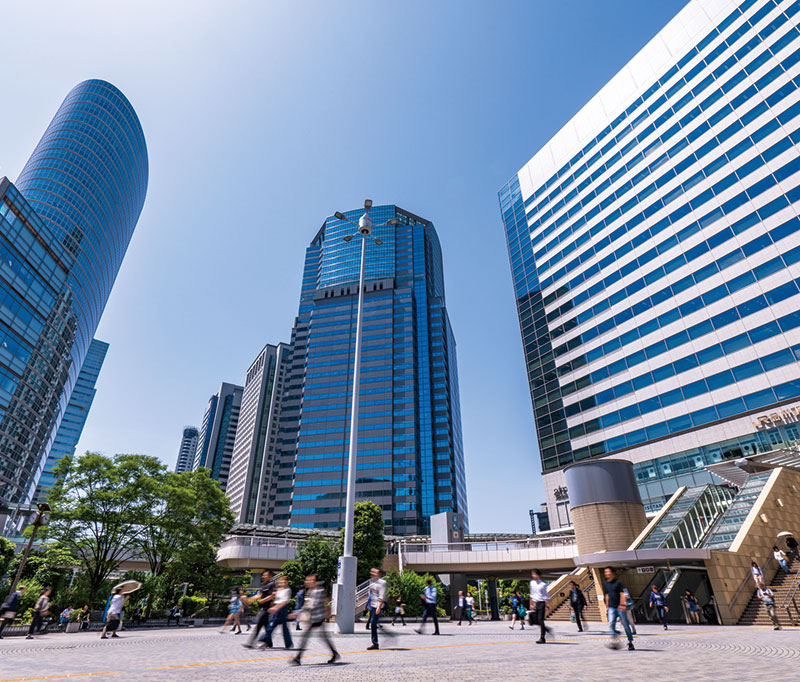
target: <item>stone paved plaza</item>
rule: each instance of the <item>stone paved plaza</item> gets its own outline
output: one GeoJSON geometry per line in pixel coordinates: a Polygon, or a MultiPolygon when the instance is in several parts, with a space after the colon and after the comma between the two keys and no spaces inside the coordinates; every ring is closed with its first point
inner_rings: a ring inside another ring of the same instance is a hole
{"type": "MultiPolygon", "coordinates": [[[[639,626],[635,652],[608,649],[601,624],[594,624],[588,633],[577,633],[571,623],[554,623],[556,639],[545,645],[536,645],[534,631],[510,631],[505,623],[483,623],[468,627],[444,622],[441,636],[415,634],[411,626],[384,629],[399,633],[392,637],[384,636],[381,651],[364,651],[369,644],[368,634],[360,629],[355,635],[334,637],[343,659],[338,665],[326,666],[327,650],[314,638],[300,669],[287,665],[291,653],[279,648],[263,652],[241,647],[247,636],[221,635],[214,628],[123,632],[118,640],[101,641],[96,633],[52,634],[29,641],[16,637],[0,640],[0,681],[74,679],[149,682],[230,681],[245,682],[276,677],[286,680],[343,681],[382,680],[414,681],[435,680],[568,680],[585,681],[624,680],[755,680],[775,682],[800,681],[800,630],[791,628],[779,632],[764,628],[677,626],[668,632],[654,626],[639,626]]],[[[274,644],[283,645],[279,632],[274,644]]]]}

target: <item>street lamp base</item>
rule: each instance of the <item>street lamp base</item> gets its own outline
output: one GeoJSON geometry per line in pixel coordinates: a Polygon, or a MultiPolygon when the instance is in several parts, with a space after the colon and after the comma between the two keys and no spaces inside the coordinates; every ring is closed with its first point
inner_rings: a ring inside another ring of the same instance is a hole
{"type": "Polygon", "coordinates": [[[354,633],[355,615],[355,599],[357,568],[357,557],[340,556],[338,563],[338,572],[334,598],[337,630],[343,634],[350,634],[354,633]]]}

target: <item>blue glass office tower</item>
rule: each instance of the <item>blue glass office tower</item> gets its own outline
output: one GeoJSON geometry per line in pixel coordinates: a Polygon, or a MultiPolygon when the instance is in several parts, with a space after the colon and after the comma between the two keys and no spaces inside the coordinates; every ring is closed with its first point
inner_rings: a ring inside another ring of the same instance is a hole
{"type": "Polygon", "coordinates": [[[209,398],[197,442],[197,449],[192,468],[194,470],[204,467],[210,470],[211,477],[219,483],[223,491],[227,490],[227,485],[233,454],[243,395],[243,387],[223,381],[218,392],[209,398]]]}
{"type": "Polygon", "coordinates": [[[69,402],[46,460],[43,472],[39,480],[33,502],[44,502],[55,482],[53,471],[55,467],[65,456],[73,455],[80,438],[96,393],[95,386],[109,347],[108,343],[93,338],[78,377],[69,402]]]}
{"type": "Polygon", "coordinates": [[[7,178],[0,179],[0,333],[3,337],[0,346],[0,515],[12,505],[30,502],[87,353],[144,202],[148,177],[148,161],[144,136],[136,114],[125,96],[112,85],[98,79],[79,83],[65,99],[21,173],[15,187],[7,178]]]}
{"type": "MultiPolygon", "coordinates": [[[[371,499],[382,508],[386,533],[409,534],[428,532],[430,515],[445,511],[467,513],[455,342],[446,309],[441,250],[433,224],[393,205],[374,207],[370,213],[376,226],[396,217],[398,226],[377,226],[373,232],[384,244],[367,246],[357,482],[357,500],[371,499]]],[[[280,463],[273,523],[312,528],[343,527],[349,441],[349,413],[352,394],[352,367],[358,294],[360,239],[347,243],[341,238],[354,232],[352,224],[329,216],[307,249],[299,310],[292,336],[292,353],[281,410],[277,459],[280,463]]],[[[358,222],[362,209],[344,214],[350,221],[358,222]]]]}
{"type": "Polygon", "coordinates": [[[611,455],[634,462],[646,506],[655,511],[677,487],[709,481],[706,464],[785,446],[799,439],[800,391],[800,88],[800,3],[789,0],[693,0],[499,191],[507,240],[551,522],[556,527],[568,525],[569,496],[561,469],[574,462],[611,455]]]}

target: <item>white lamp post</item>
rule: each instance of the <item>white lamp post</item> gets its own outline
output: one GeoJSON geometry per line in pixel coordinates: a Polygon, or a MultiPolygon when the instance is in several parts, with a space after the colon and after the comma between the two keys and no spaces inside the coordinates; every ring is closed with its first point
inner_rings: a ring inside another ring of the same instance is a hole
{"type": "MultiPolygon", "coordinates": [[[[379,247],[383,242],[371,235],[373,226],[369,213],[373,201],[366,199],[364,205],[365,210],[356,226],[339,211],[333,215],[338,219],[353,224],[362,238],[359,281],[359,289],[353,375],[353,389],[347,483],[343,556],[339,557],[335,600],[336,608],[336,624],[339,632],[349,634],[354,632],[357,559],[353,555],[353,533],[358,440],[360,368],[361,356],[366,247],[368,239],[372,239],[379,247]]],[[[391,219],[382,225],[397,225],[397,219],[391,219]]],[[[355,235],[347,235],[343,239],[349,243],[355,235]]]]}

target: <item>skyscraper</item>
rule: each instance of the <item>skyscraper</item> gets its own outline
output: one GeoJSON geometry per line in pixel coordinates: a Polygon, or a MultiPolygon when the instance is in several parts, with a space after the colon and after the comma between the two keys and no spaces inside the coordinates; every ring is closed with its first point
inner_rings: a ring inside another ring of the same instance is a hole
{"type": "MultiPolygon", "coordinates": [[[[431,514],[448,511],[467,513],[455,342],[446,310],[441,250],[433,224],[394,205],[372,207],[373,234],[384,243],[367,247],[357,483],[357,500],[370,499],[382,508],[386,532],[406,535],[427,531],[431,514]],[[379,225],[396,218],[398,225],[379,225]]],[[[358,296],[360,240],[345,242],[342,238],[354,232],[351,223],[329,216],[307,248],[299,311],[293,332],[291,364],[286,381],[279,430],[280,462],[277,479],[274,523],[301,527],[334,528],[344,525],[353,354],[358,296]]],[[[357,223],[362,209],[344,215],[357,223]]]]}
{"type": "Polygon", "coordinates": [[[193,468],[205,467],[210,469],[212,478],[218,481],[223,491],[226,490],[242,399],[243,387],[223,382],[218,392],[210,396],[200,431],[193,468]]]}
{"type": "Polygon", "coordinates": [[[0,309],[0,511],[31,501],[49,451],[76,382],[143,205],[147,188],[148,162],[144,135],[132,106],[120,91],[105,81],[91,80],[80,83],[68,94],[21,173],[15,187],[7,178],[0,178],[0,289],[5,303],[0,309]]]}
{"type": "Polygon", "coordinates": [[[551,523],[555,527],[568,525],[569,493],[561,470],[572,462],[611,455],[633,461],[643,497],[650,510],[658,509],[677,487],[710,481],[704,465],[786,445],[800,438],[800,223],[797,216],[800,197],[800,4],[795,2],[693,0],[500,190],[499,197],[507,239],[551,523]]]}
{"type": "Polygon", "coordinates": [[[71,397],[48,455],[43,472],[39,480],[33,502],[44,502],[55,481],[53,470],[63,457],[74,454],[96,393],[95,386],[109,347],[108,343],[93,338],[72,393],[71,397]]]}
{"type": "Polygon", "coordinates": [[[231,507],[238,523],[272,525],[276,498],[279,467],[278,455],[280,451],[279,435],[281,408],[285,377],[291,352],[288,344],[266,345],[247,371],[226,492],[231,502],[231,507]]]}
{"type": "Polygon", "coordinates": [[[193,468],[194,461],[197,450],[199,434],[197,427],[191,426],[186,426],[183,430],[178,456],[175,469],[176,474],[191,471],[193,468]]]}

